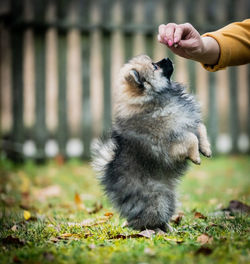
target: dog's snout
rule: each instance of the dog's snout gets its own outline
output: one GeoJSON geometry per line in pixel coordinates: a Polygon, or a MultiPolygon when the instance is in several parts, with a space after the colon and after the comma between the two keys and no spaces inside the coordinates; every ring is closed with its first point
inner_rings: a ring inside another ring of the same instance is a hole
{"type": "Polygon", "coordinates": [[[173,65],[172,61],[168,58],[165,58],[160,61],[156,63],[161,69],[162,67],[163,73],[163,75],[167,77],[169,80],[173,72],[173,65]]]}

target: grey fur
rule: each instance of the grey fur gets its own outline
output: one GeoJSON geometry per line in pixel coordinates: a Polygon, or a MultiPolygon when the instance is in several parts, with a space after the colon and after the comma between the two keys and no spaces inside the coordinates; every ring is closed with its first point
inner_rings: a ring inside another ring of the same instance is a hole
{"type": "Polygon", "coordinates": [[[201,120],[200,108],[192,95],[187,94],[183,86],[174,82],[168,81],[167,86],[159,91],[150,91],[150,99],[144,103],[148,106],[140,112],[126,117],[116,116],[109,140],[101,143],[93,150],[93,158],[94,168],[98,170],[101,183],[104,187],[106,193],[120,213],[122,217],[126,218],[130,227],[141,230],[147,228],[154,229],[159,228],[166,231],[168,223],[175,210],[175,187],[179,179],[183,175],[187,168],[188,163],[186,159],[182,160],[177,160],[169,154],[172,145],[183,141],[187,131],[191,132],[197,135],[197,127],[201,120]],[[101,150],[105,149],[105,153],[101,150]]]}

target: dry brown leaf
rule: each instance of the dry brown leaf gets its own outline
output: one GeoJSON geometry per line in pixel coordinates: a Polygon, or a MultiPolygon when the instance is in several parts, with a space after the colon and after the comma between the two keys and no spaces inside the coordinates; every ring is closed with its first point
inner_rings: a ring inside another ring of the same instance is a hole
{"type": "Polygon", "coordinates": [[[65,233],[60,235],[56,238],[63,239],[72,239],[77,240],[81,238],[82,237],[78,234],[70,233],[65,233]]]}
{"type": "Polygon", "coordinates": [[[179,225],[184,215],[184,213],[182,212],[178,212],[178,214],[173,215],[171,219],[171,222],[176,223],[174,224],[179,225]]]}
{"type": "Polygon", "coordinates": [[[60,240],[60,239],[56,237],[51,237],[50,240],[51,242],[56,243],[60,240]]]}
{"type": "Polygon", "coordinates": [[[15,232],[15,230],[16,232],[18,228],[17,225],[13,225],[11,229],[11,230],[15,232]]]}
{"type": "Polygon", "coordinates": [[[3,242],[3,244],[8,244],[22,246],[25,244],[24,240],[17,238],[19,237],[14,237],[10,235],[5,238],[0,239],[1,242],[3,242]]]}
{"type": "Polygon", "coordinates": [[[97,219],[87,219],[83,220],[80,224],[82,226],[88,227],[92,226],[106,223],[110,218],[110,216],[104,216],[106,217],[102,217],[97,219]]]}
{"type": "Polygon", "coordinates": [[[195,255],[203,254],[204,255],[210,255],[211,254],[213,250],[207,247],[203,247],[203,246],[199,248],[195,253],[195,255]]]}
{"type": "Polygon", "coordinates": [[[14,263],[24,263],[15,255],[12,260],[13,260],[14,263]]]}
{"type": "Polygon", "coordinates": [[[228,207],[222,210],[225,211],[230,211],[232,213],[245,213],[249,214],[250,212],[250,206],[248,206],[248,205],[241,202],[237,200],[231,200],[228,207]]]}
{"type": "Polygon", "coordinates": [[[199,212],[195,212],[194,217],[197,218],[201,219],[205,219],[208,218],[199,212]]]}
{"type": "Polygon", "coordinates": [[[81,199],[80,195],[76,192],[74,198],[75,203],[77,207],[79,210],[83,210],[87,211],[87,210],[81,199]]]}
{"type": "Polygon", "coordinates": [[[44,202],[47,198],[52,197],[57,197],[61,195],[61,187],[58,185],[53,185],[46,187],[37,191],[35,194],[36,200],[37,198],[40,202],[44,202]]]}
{"type": "Polygon", "coordinates": [[[164,237],[164,240],[177,243],[178,244],[180,244],[184,242],[184,240],[180,239],[173,238],[169,237],[164,237]]]}
{"type": "Polygon", "coordinates": [[[103,207],[103,205],[101,203],[97,202],[96,202],[93,209],[89,209],[87,210],[89,214],[94,214],[100,211],[103,207]]]}
{"type": "Polygon", "coordinates": [[[61,166],[65,163],[65,159],[64,159],[63,155],[59,154],[57,155],[56,155],[54,159],[57,165],[61,166]]]}
{"type": "Polygon", "coordinates": [[[108,238],[111,239],[121,239],[136,238],[140,238],[142,237],[147,238],[151,238],[155,233],[155,231],[153,230],[145,230],[139,233],[126,235],[127,234],[118,234],[114,236],[108,238]]]}
{"type": "Polygon", "coordinates": [[[155,232],[154,230],[147,229],[145,230],[144,230],[137,235],[144,237],[151,238],[153,234],[154,236],[155,232]]]}
{"type": "Polygon", "coordinates": [[[107,212],[103,215],[109,217],[110,219],[113,215],[113,213],[112,212],[107,212]]]}
{"type": "Polygon", "coordinates": [[[211,244],[213,240],[213,237],[211,237],[206,234],[204,234],[200,235],[197,239],[197,243],[198,242],[203,245],[206,244],[211,244]]]}

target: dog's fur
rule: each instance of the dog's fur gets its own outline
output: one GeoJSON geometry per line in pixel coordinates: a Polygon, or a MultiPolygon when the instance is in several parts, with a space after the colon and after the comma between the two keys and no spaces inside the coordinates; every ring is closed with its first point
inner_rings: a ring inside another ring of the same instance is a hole
{"type": "Polygon", "coordinates": [[[106,141],[98,141],[93,148],[93,166],[99,174],[101,182],[108,196],[119,211],[122,217],[126,218],[130,227],[141,230],[146,228],[155,229],[159,228],[166,231],[169,221],[175,210],[175,187],[178,180],[187,168],[187,157],[196,164],[200,163],[199,151],[206,156],[210,156],[211,152],[206,133],[206,129],[201,120],[200,108],[193,96],[186,93],[183,86],[170,80],[173,69],[171,61],[166,59],[154,64],[147,55],[141,55],[134,58],[124,65],[120,72],[117,100],[115,107],[115,117],[111,137],[106,141]]]}

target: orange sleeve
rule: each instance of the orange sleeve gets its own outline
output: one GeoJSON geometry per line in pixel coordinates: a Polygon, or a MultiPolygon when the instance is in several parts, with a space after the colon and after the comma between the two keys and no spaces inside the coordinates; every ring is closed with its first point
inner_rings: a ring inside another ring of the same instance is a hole
{"type": "Polygon", "coordinates": [[[205,69],[213,72],[224,68],[228,66],[233,66],[245,64],[250,62],[250,19],[247,19],[241,22],[236,22],[228,25],[214,32],[207,33],[202,36],[208,36],[214,38],[218,43],[220,47],[220,54],[218,62],[216,65],[210,65],[202,64],[205,69]]]}

